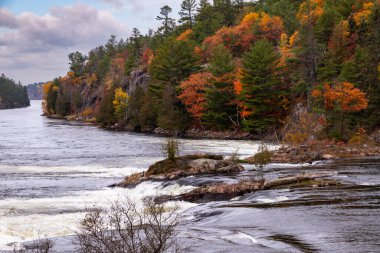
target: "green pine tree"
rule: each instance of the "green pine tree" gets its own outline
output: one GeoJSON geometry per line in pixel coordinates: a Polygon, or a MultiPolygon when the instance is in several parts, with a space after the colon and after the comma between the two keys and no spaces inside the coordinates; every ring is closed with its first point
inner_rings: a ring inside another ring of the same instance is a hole
{"type": "Polygon", "coordinates": [[[210,62],[209,71],[216,77],[210,88],[206,90],[206,108],[207,110],[203,117],[203,120],[207,125],[214,126],[221,130],[227,129],[233,125],[238,125],[238,117],[237,106],[235,102],[236,98],[234,88],[233,79],[234,75],[232,74],[235,69],[232,56],[231,54],[224,46],[220,45],[215,50],[210,62]]]}
{"type": "Polygon", "coordinates": [[[280,112],[279,101],[281,81],[277,73],[279,71],[278,66],[279,55],[273,48],[272,44],[266,40],[259,40],[251,48],[243,57],[242,78],[241,77],[242,87],[242,94],[244,109],[248,112],[243,123],[246,130],[250,132],[261,133],[265,131],[270,127],[274,126],[278,123],[280,112]]]}
{"type": "Polygon", "coordinates": [[[148,88],[160,98],[162,91],[166,85],[173,86],[173,87],[178,85],[182,80],[190,76],[191,74],[199,69],[198,57],[194,54],[194,48],[189,42],[170,39],[161,46],[157,51],[155,55],[155,58],[152,62],[149,67],[149,72],[151,76],[150,88],[148,88]]]}

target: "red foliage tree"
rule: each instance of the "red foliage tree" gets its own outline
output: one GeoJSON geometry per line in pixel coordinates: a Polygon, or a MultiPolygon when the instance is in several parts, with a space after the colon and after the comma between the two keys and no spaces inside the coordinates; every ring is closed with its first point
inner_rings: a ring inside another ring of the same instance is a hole
{"type": "Polygon", "coordinates": [[[192,117],[197,120],[200,121],[200,120],[205,109],[206,102],[205,97],[205,92],[206,88],[210,85],[212,78],[213,80],[213,75],[208,72],[197,73],[193,74],[186,80],[181,83],[180,87],[182,91],[179,98],[186,107],[189,113],[191,113],[192,117]]]}

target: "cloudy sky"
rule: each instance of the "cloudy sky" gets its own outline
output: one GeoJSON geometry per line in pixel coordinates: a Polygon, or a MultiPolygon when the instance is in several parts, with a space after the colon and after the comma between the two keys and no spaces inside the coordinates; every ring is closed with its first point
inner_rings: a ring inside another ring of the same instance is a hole
{"type": "Polygon", "coordinates": [[[0,72],[17,81],[19,80],[24,84],[42,81],[47,81],[66,74],[68,67],[68,54],[77,50],[84,53],[97,46],[105,43],[112,34],[116,35],[119,39],[128,37],[133,27],[137,27],[145,34],[149,28],[157,29],[158,23],[155,18],[163,5],[168,4],[173,8],[173,17],[177,18],[181,0],[0,0],[0,72]]]}

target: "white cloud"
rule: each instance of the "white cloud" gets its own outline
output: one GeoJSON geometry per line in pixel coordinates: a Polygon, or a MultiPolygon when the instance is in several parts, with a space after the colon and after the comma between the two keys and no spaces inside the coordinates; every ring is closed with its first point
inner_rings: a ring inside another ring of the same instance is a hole
{"type": "Polygon", "coordinates": [[[5,8],[0,8],[0,26],[7,29],[0,29],[0,71],[11,77],[24,83],[51,79],[57,75],[63,75],[67,69],[67,55],[73,51],[79,50],[85,53],[89,50],[97,46],[106,42],[110,35],[114,34],[119,37],[126,36],[128,30],[125,25],[116,20],[109,11],[99,11],[89,6],[82,4],[77,4],[72,6],[58,7],[51,9],[49,13],[43,16],[39,16],[33,13],[26,12],[19,15],[15,15],[5,8]]]}

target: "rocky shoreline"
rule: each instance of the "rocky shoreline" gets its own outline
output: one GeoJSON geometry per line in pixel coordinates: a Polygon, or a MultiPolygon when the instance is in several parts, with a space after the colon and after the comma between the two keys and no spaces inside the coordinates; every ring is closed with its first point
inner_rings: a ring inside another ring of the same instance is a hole
{"type": "MultiPolygon", "coordinates": [[[[181,138],[202,139],[240,140],[262,140],[263,136],[255,135],[242,131],[235,130],[231,131],[225,131],[205,130],[193,128],[190,128],[177,135],[181,138]]],[[[100,126],[100,125],[96,123],[94,119],[82,117],[83,116],[73,115],[65,116],[53,115],[45,113],[41,115],[51,119],[53,119],[82,122],[92,124],[95,126],[100,127],[106,130],[115,131],[121,131],[135,133],[141,133],[155,136],[170,137],[174,135],[170,132],[160,128],[148,129],[137,131],[127,125],[116,125],[109,127],[100,126]]],[[[264,136],[268,141],[274,141],[276,137],[272,136],[264,136]]]]}
{"type": "MultiPolygon", "coordinates": [[[[272,152],[271,159],[271,163],[291,163],[295,164],[304,163],[311,163],[315,161],[326,160],[338,159],[345,158],[353,158],[366,157],[380,155],[380,146],[376,144],[356,144],[352,145],[343,143],[329,143],[317,142],[312,144],[296,146],[283,145],[278,149],[272,152]]],[[[245,160],[249,163],[252,163],[254,157],[250,157],[245,160]]]]}

